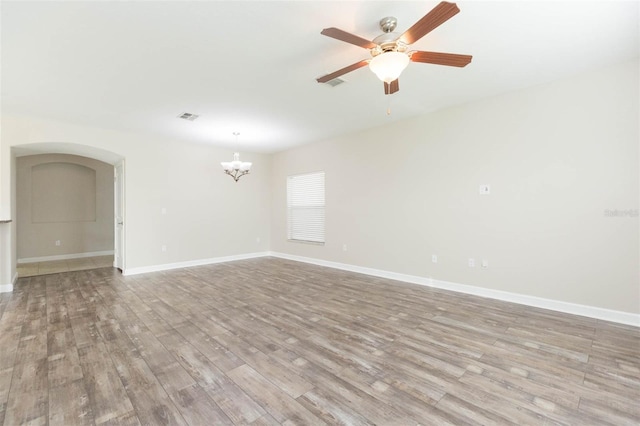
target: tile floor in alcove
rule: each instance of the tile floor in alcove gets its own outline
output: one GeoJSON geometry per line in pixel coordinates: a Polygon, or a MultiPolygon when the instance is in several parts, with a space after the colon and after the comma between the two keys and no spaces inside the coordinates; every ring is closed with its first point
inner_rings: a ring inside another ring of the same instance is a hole
{"type": "Polygon", "coordinates": [[[113,255],[101,256],[49,261],[18,264],[17,271],[20,278],[25,277],[65,272],[86,270],[113,266],[113,255]]]}

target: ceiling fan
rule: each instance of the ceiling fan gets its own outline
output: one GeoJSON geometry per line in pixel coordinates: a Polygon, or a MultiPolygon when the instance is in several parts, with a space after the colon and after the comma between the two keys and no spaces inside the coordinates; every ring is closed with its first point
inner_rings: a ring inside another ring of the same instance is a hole
{"type": "Polygon", "coordinates": [[[369,50],[372,58],[360,61],[317,79],[318,83],[325,83],[347,73],[368,65],[373,72],[384,82],[384,90],[386,95],[393,94],[399,90],[398,78],[410,61],[459,67],[463,67],[471,62],[472,56],[468,55],[422,51],[409,51],[408,47],[455,15],[460,11],[456,4],[443,1],[401,35],[394,32],[398,20],[394,17],[387,17],[382,19],[379,24],[383,34],[370,41],[337,28],[326,28],[321,31],[322,35],[337,39],[369,50]]]}

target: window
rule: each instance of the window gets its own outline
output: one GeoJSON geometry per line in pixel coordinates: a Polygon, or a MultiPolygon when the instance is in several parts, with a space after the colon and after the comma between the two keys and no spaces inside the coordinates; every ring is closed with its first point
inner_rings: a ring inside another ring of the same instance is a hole
{"type": "Polygon", "coordinates": [[[324,243],[325,237],[325,172],[315,172],[311,173],[291,176],[287,176],[287,206],[288,210],[287,219],[287,234],[288,240],[324,243]]]}

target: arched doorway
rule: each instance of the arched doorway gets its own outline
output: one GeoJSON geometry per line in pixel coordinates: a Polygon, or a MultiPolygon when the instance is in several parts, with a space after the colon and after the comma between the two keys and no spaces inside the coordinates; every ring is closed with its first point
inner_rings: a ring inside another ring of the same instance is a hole
{"type": "MultiPolygon", "coordinates": [[[[68,143],[36,143],[11,147],[12,151],[16,158],[16,164],[32,158],[46,158],[79,159],[56,163],[50,160],[48,164],[58,164],[53,167],[46,166],[42,169],[57,170],[58,175],[67,173],[73,182],[73,173],[80,175],[88,170],[92,170],[91,164],[101,164],[101,180],[102,188],[106,185],[112,185],[110,194],[113,198],[107,203],[96,203],[103,206],[108,205],[111,210],[108,216],[110,223],[102,224],[102,228],[110,225],[113,232],[108,233],[112,243],[113,266],[123,271],[125,264],[125,203],[124,192],[125,188],[124,157],[116,153],[87,145],[68,143]],[[89,167],[83,168],[82,158],[88,161],[89,167]],[[75,167],[64,167],[67,162],[75,167]],[[81,163],[77,167],[72,163],[81,163]]],[[[80,212],[87,215],[87,221],[91,222],[91,205],[94,200],[83,200],[82,187],[76,191],[66,191],[70,193],[77,192],[76,200],[80,205],[80,212]]],[[[64,254],[60,256],[50,256],[51,258],[70,259],[86,257],[99,253],[87,249],[84,253],[64,254]]],[[[51,236],[42,231],[42,238],[47,239],[46,243],[61,245],[61,240],[53,240],[51,236]]],[[[14,172],[12,176],[12,190],[16,193],[20,190],[17,186],[19,180],[14,172]]],[[[76,260],[75,264],[81,269],[86,269],[87,261],[76,260]]],[[[42,227],[34,229],[30,229],[31,237],[38,238],[39,229],[46,229],[42,227]]],[[[88,239],[96,236],[94,232],[90,231],[81,237],[88,239]]],[[[42,194],[29,194],[36,201],[43,199],[42,194]]],[[[17,226],[16,240],[14,244],[21,242],[19,233],[21,226],[17,226]]],[[[65,262],[72,267],[74,263],[70,260],[65,262]]],[[[91,186],[91,173],[87,173],[89,177],[89,186],[91,186]]],[[[104,222],[104,211],[99,214],[104,222]]],[[[62,206],[62,210],[69,210],[68,206],[62,206]]],[[[34,215],[33,210],[29,210],[29,216],[34,215]]],[[[103,259],[99,266],[106,266],[103,259]]],[[[46,214],[55,216],[55,212],[46,214]]],[[[81,229],[90,227],[90,223],[81,229]]],[[[19,255],[14,260],[18,263],[19,255]]],[[[22,232],[27,233],[24,226],[22,232]]],[[[84,244],[79,244],[80,250],[84,244]]],[[[21,207],[18,203],[16,210],[21,207]]],[[[83,221],[82,217],[79,222],[83,221]]]]}

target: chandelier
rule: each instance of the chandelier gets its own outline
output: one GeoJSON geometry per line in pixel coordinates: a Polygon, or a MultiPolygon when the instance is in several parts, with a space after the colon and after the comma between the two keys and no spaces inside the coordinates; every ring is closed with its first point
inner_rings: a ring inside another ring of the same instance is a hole
{"type": "MultiPolygon", "coordinates": [[[[250,162],[241,162],[239,156],[239,152],[235,152],[233,157],[233,161],[229,162],[221,162],[221,166],[223,167],[225,173],[231,176],[236,183],[243,176],[249,173],[252,163],[250,162]]],[[[236,138],[236,146],[239,132],[233,132],[233,134],[236,138]]]]}

